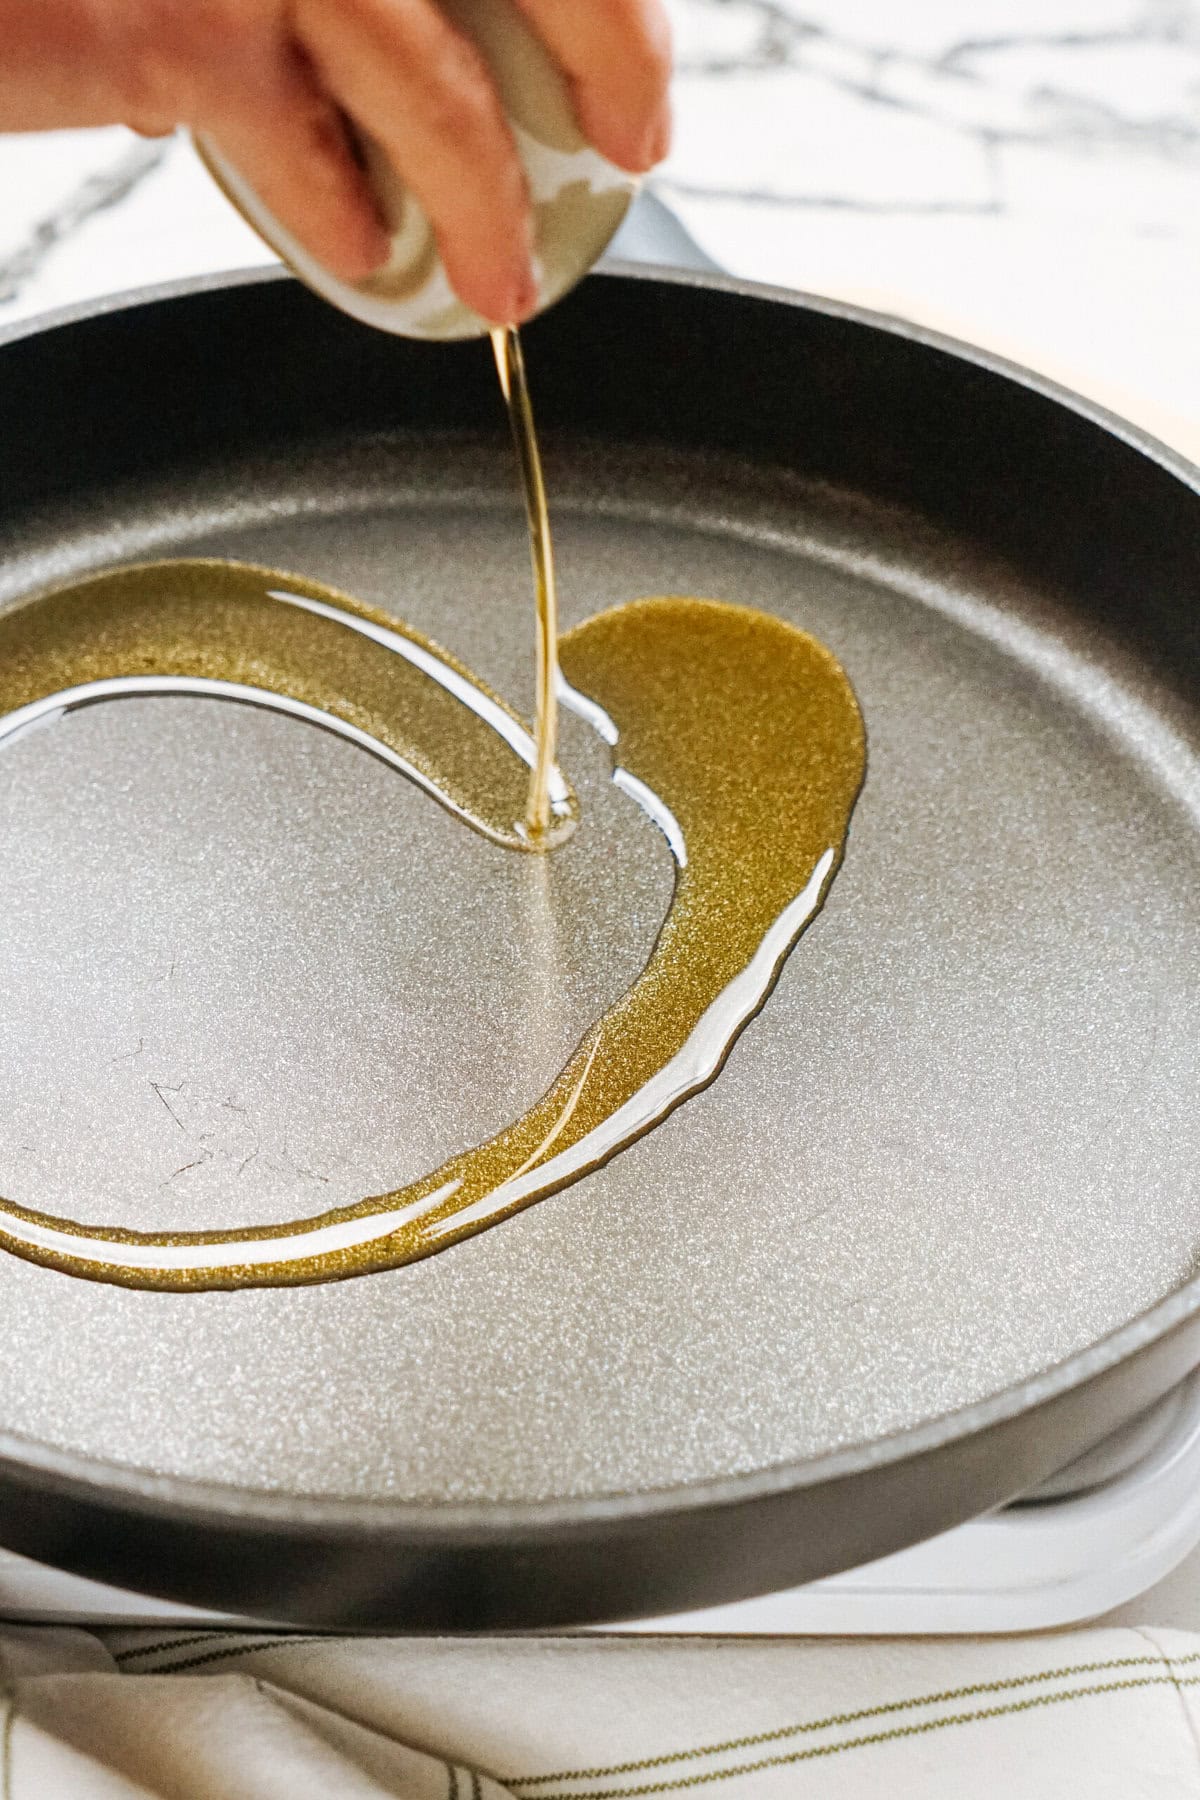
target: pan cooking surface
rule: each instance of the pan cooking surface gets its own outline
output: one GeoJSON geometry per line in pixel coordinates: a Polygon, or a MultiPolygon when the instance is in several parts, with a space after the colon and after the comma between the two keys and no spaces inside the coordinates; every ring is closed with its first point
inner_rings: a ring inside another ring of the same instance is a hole
{"type": "MultiPolygon", "coordinates": [[[[148,1470],[321,1495],[508,1500],[641,1491],[812,1456],[915,1424],[1039,1373],[1133,1316],[1195,1273],[1200,1125],[1192,1071],[1200,1027],[1200,782],[1190,728],[1085,620],[899,515],[720,460],[558,439],[548,447],[566,625],[640,593],[698,593],[769,608],[825,641],[848,669],[868,721],[869,772],[831,898],[716,1083],[601,1172],[432,1261],[328,1287],[177,1295],[118,1290],[0,1258],[0,1430],[148,1470]]],[[[610,785],[604,746],[568,719],[561,758],[581,794],[585,822],[537,889],[535,861],[494,850],[364,753],[294,722],[198,700],[145,700],[92,711],[23,738],[1,754],[0,1189],[22,1203],[89,1221],[184,1229],[306,1216],[417,1174],[527,1106],[645,960],[670,897],[670,853],[648,820],[610,785]]],[[[527,712],[531,629],[524,542],[503,438],[406,439],[184,471],[47,514],[2,568],[5,600],[104,563],[175,554],[236,556],[329,581],[429,633],[527,712]]]]}

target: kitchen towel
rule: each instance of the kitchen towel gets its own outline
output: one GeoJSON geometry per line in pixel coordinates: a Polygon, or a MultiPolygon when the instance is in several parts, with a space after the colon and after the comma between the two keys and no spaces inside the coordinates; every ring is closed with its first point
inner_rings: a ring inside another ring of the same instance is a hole
{"type": "Polygon", "coordinates": [[[4,1627],[0,1629],[0,1797],[4,1800],[534,1800],[628,1800],[712,1790],[715,1800],[800,1796],[805,1800],[991,1800],[1162,1800],[1200,1796],[1200,1634],[1127,1628],[990,1640],[864,1641],[602,1637],[371,1640],[245,1632],[111,1632],[4,1627]]]}

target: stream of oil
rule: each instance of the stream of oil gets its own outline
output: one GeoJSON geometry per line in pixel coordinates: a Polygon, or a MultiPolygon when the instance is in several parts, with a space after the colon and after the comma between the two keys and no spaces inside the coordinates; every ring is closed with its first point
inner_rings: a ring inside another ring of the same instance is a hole
{"type": "Polygon", "coordinates": [[[647,964],[630,989],[592,1026],[545,1094],[501,1132],[403,1187],[301,1220],[208,1231],[141,1232],[121,1226],[88,1226],[0,1199],[0,1248],[63,1272],[128,1286],[178,1291],[319,1282],[395,1267],[438,1251],[567,1185],[613,1156],[715,1077],[740,1030],[762,1005],[788,952],[820,906],[839,862],[866,761],[863,722],[848,679],[828,649],[771,614],[706,599],[672,597],[637,600],[594,616],[556,641],[553,568],[542,477],[518,342],[498,335],[495,349],[525,482],[540,627],[535,731],[452,656],[393,618],[307,579],[223,561],[175,561],[117,569],[30,600],[0,616],[0,747],[32,727],[98,702],[166,693],[205,696],[277,710],[334,732],[385,759],[503,851],[542,851],[565,841],[579,818],[576,798],[555,761],[555,700],[577,712],[611,746],[614,782],[661,827],[677,863],[673,900],[647,964]]]}
{"type": "Polygon", "coordinates": [[[526,830],[533,847],[547,847],[554,822],[551,791],[557,748],[557,702],[559,681],[557,588],[546,489],[519,334],[515,328],[495,330],[491,338],[498,375],[508,414],[520,475],[528,528],[535,600],[535,753],[525,817],[526,830]]]}

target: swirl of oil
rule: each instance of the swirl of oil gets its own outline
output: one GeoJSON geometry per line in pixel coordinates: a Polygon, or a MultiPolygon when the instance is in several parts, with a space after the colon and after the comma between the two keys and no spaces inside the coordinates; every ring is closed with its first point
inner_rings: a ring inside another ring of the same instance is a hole
{"type": "MultiPolygon", "coordinates": [[[[434,1253],[565,1187],[627,1146],[715,1077],[741,1029],[763,1004],[790,949],[820,907],[839,862],[865,767],[865,728],[848,678],[825,647],[772,615],[706,599],[640,599],[591,618],[562,638],[563,702],[590,722],[614,750],[614,778],[662,827],[678,864],[673,900],[647,965],[628,991],[592,1026],[550,1088],[521,1118],[408,1186],[303,1220],[220,1231],[146,1232],[86,1226],[0,1200],[0,1247],[57,1270],[123,1285],[172,1291],[311,1283],[388,1269],[434,1253]]],[[[534,748],[530,732],[461,665],[408,630],[314,583],[237,565],[189,562],[118,571],[28,603],[0,619],[0,740],[74,706],[129,693],[207,692],[312,718],[386,757],[484,835],[511,848],[529,848],[519,820],[534,748]]],[[[575,822],[575,798],[556,769],[550,799],[560,830],[575,822]]]]}
{"type": "MultiPolygon", "coordinates": [[[[539,761],[534,736],[515,712],[448,652],[382,613],[320,584],[250,565],[196,558],[123,567],[47,594],[0,616],[0,743],[62,715],[102,701],[153,694],[206,695],[292,714],[358,744],[400,770],[481,834],[508,848],[534,849],[524,821],[529,780],[539,761]]],[[[576,800],[559,769],[547,770],[547,827],[535,847],[549,848],[569,835],[577,818],[576,800]]]]}

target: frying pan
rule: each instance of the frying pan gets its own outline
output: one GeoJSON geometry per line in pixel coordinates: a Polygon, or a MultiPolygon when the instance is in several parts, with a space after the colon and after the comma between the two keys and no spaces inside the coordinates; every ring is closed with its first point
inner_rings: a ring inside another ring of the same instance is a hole
{"type": "MultiPolygon", "coordinates": [[[[637,594],[690,592],[765,607],[817,634],[847,667],[868,724],[869,771],[832,894],[714,1084],[609,1165],[515,1218],[420,1264],[321,1287],[182,1294],[131,1291],[0,1260],[0,1542],[21,1553],[137,1591],[284,1622],[414,1630],[523,1629],[679,1611],[798,1583],[895,1551],[1024,1491],[1154,1402],[1200,1360],[1200,957],[1200,504],[1194,471],[1110,417],[1022,371],[891,320],[728,281],[616,272],[595,277],[526,334],[557,526],[566,625],[637,594]]],[[[310,1215],[420,1172],[527,1106],[644,961],[671,895],[665,843],[613,787],[604,746],[569,720],[562,748],[587,824],[545,863],[495,850],[355,747],[273,714],[161,696],[93,709],[7,745],[1,763],[0,1193],[90,1223],[190,1229],[310,1215]]],[[[331,582],[436,637],[523,710],[531,671],[527,557],[495,380],[484,351],[418,346],[356,328],[285,277],[257,273],[123,298],[0,337],[0,605],[112,563],[175,555],[227,555],[331,582]]]]}

